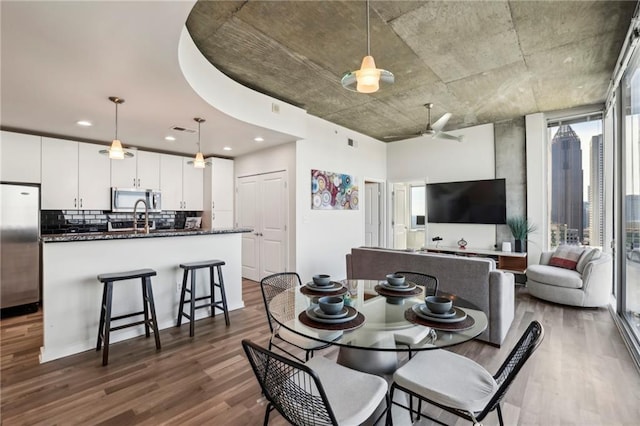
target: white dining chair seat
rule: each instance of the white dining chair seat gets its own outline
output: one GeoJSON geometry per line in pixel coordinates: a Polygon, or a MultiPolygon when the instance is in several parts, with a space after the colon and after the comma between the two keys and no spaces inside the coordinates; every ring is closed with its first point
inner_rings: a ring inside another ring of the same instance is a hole
{"type": "Polygon", "coordinates": [[[490,373],[477,363],[467,358],[445,350],[428,350],[417,354],[409,361],[395,372],[393,379],[398,385],[426,398],[443,405],[473,413],[483,410],[499,387],[490,373]]]}
{"type": "Polygon", "coordinates": [[[369,418],[380,404],[385,399],[388,388],[387,382],[381,377],[347,368],[328,359],[317,355],[304,364],[309,366],[319,377],[337,421],[341,425],[359,425],[369,418]]]}
{"type": "Polygon", "coordinates": [[[409,328],[398,330],[394,332],[394,338],[396,342],[407,345],[417,344],[428,337],[432,330],[430,327],[420,326],[414,326],[409,328]]]}

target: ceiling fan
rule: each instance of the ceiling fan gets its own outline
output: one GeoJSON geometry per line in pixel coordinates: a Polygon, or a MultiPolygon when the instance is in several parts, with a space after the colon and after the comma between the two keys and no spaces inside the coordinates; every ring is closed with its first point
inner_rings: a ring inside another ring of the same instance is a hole
{"type": "Polygon", "coordinates": [[[404,135],[390,135],[382,137],[385,139],[405,139],[423,136],[426,135],[430,135],[435,138],[454,140],[462,143],[463,136],[455,136],[441,131],[442,130],[452,115],[451,113],[446,113],[433,124],[431,122],[431,110],[434,104],[428,103],[423,106],[427,108],[428,116],[428,122],[425,130],[417,133],[404,135]]]}

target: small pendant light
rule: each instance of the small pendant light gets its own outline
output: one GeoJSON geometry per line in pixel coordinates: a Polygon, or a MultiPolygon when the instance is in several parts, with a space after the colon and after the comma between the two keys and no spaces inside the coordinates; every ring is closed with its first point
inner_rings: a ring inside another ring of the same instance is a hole
{"type": "Polygon", "coordinates": [[[377,69],[373,58],[370,53],[370,34],[369,11],[369,0],[367,0],[366,5],[367,13],[366,17],[367,35],[367,54],[363,59],[359,70],[346,73],[343,77],[341,81],[344,88],[362,93],[373,93],[378,91],[380,87],[380,83],[389,84],[394,84],[394,75],[390,72],[383,69],[377,69]]]}
{"type": "Polygon", "coordinates": [[[202,152],[201,153],[200,142],[200,127],[202,122],[205,122],[205,119],[197,117],[193,119],[198,123],[198,151],[193,162],[194,167],[197,168],[205,168],[205,163],[202,152]]]}
{"type": "Polygon", "coordinates": [[[118,105],[124,103],[124,99],[117,97],[109,97],[109,100],[115,104],[115,137],[109,149],[107,150],[100,150],[98,153],[108,155],[110,159],[120,160],[126,158],[131,158],[134,156],[133,153],[124,151],[121,141],[118,138],[118,105]]]}

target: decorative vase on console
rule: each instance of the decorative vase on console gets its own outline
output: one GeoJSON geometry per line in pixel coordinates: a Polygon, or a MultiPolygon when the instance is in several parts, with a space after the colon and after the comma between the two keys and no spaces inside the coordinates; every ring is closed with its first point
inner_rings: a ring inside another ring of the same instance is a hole
{"type": "Polygon", "coordinates": [[[533,224],[529,224],[528,219],[523,216],[516,216],[511,218],[507,219],[507,223],[515,239],[515,243],[514,247],[516,252],[524,253],[527,249],[526,246],[528,234],[533,232],[538,228],[533,224]]]}

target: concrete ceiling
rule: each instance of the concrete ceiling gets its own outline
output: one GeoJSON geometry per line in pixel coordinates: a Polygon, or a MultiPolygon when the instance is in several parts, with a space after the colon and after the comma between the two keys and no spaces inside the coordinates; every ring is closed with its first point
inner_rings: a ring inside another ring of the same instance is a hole
{"type": "Polygon", "coordinates": [[[344,72],[357,69],[366,51],[365,2],[357,1],[22,1],[1,0],[0,4],[1,128],[108,144],[114,136],[114,106],[107,98],[115,95],[127,100],[119,110],[119,135],[126,146],[191,155],[196,151],[197,135],[172,132],[172,125],[195,129],[194,116],[208,119],[202,126],[202,150],[205,154],[233,157],[293,140],[297,137],[231,118],[204,101],[184,79],[177,55],[180,34],[185,23],[201,50],[218,69],[248,86],[307,110],[311,114],[380,139],[389,134],[414,133],[423,130],[427,121],[423,103],[434,102],[433,121],[446,111],[453,113],[447,130],[516,117],[529,113],[602,102],[636,2],[532,1],[373,1],[371,5],[371,50],[378,66],[394,72],[396,84],[371,96],[350,92],[339,85],[344,72]],[[82,118],[93,121],[94,127],[82,128],[74,123],[82,118]],[[177,137],[173,143],[163,140],[169,133],[177,137]],[[254,136],[263,136],[264,143],[253,142],[254,136]],[[234,151],[222,151],[228,144],[234,151]]]}
{"type": "Polygon", "coordinates": [[[109,95],[126,99],[119,109],[119,135],[125,146],[189,155],[197,152],[197,133],[172,131],[173,125],[197,131],[193,117],[204,117],[207,121],[201,125],[202,151],[207,155],[235,157],[249,152],[296,140],[293,136],[231,118],[204,101],[185,80],[178,59],[179,37],[195,1],[13,1],[1,0],[0,4],[1,58],[0,124],[3,129],[108,144],[114,137],[115,105],[108,100],[109,95]],[[93,122],[93,127],[78,127],[75,122],[82,119],[93,122]],[[261,144],[253,141],[258,135],[266,139],[261,144]],[[167,135],[175,136],[176,141],[165,141],[167,135]],[[226,146],[232,147],[232,151],[222,150],[226,146]]]}
{"type": "Polygon", "coordinates": [[[389,135],[420,133],[426,126],[425,102],[434,103],[432,122],[446,112],[453,114],[445,130],[510,119],[532,113],[603,103],[613,70],[636,6],[636,1],[372,1],[370,12],[371,52],[378,67],[394,72],[396,84],[370,95],[350,92],[341,87],[340,79],[345,72],[358,69],[366,50],[366,10],[365,1],[199,1],[188,16],[187,27],[197,46],[213,65],[232,78],[263,93],[306,109],[308,113],[382,140],[389,135]]]}

